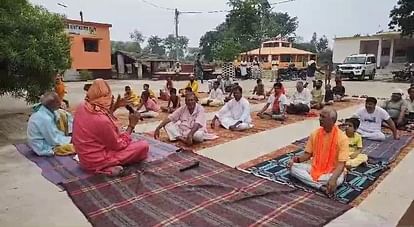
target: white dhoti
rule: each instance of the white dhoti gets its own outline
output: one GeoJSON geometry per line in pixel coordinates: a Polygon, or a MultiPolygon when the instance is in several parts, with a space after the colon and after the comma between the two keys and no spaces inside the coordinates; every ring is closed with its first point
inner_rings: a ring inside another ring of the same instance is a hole
{"type": "MultiPolygon", "coordinates": [[[[179,122],[175,123],[173,123],[171,122],[164,127],[166,131],[170,141],[175,141],[179,138],[177,137],[187,137],[188,135],[189,134],[185,134],[178,126],[179,122]]],[[[200,129],[194,133],[193,137],[193,141],[196,142],[200,143],[204,141],[206,135],[203,129],[200,129]]]]}
{"type": "Polygon", "coordinates": [[[141,117],[146,118],[155,118],[159,116],[159,113],[154,111],[150,111],[146,112],[140,113],[141,117]]]}
{"type": "MultiPolygon", "coordinates": [[[[332,173],[326,174],[321,175],[317,181],[314,181],[311,175],[311,164],[305,163],[294,163],[292,167],[290,172],[292,176],[296,178],[302,182],[314,188],[319,189],[323,186],[327,185],[327,184],[329,180],[333,174],[332,173]]],[[[344,172],[338,177],[337,182],[337,186],[341,185],[344,182],[345,176],[344,172]]]]}
{"type": "Polygon", "coordinates": [[[384,141],[386,138],[385,134],[381,131],[367,131],[360,128],[356,131],[363,137],[361,138],[377,141],[384,141]]]}
{"type": "MultiPolygon", "coordinates": [[[[228,129],[232,126],[236,124],[239,121],[229,117],[220,117],[219,120],[221,124],[224,128],[228,129]]],[[[236,130],[240,131],[249,129],[253,127],[253,125],[249,123],[243,122],[244,123],[240,123],[236,128],[236,130]]]]}
{"type": "Polygon", "coordinates": [[[222,106],[224,105],[224,101],[222,100],[217,99],[203,98],[205,99],[201,99],[200,104],[202,105],[206,105],[214,107],[222,106]]]}

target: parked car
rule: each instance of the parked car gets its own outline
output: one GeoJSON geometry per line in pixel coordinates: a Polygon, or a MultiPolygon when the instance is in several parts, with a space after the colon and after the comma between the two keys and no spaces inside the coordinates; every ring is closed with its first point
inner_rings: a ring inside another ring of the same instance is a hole
{"type": "Polygon", "coordinates": [[[337,66],[337,74],[344,78],[354,79],[355,78],[361,80],[365,79],[366,76],[368,76],[370,80],[373,80],[375,76],[376,72],[376,60],[375,55],[371,54],[359,54],[355,55],[352,55],[345,58],[344,63],[337,66]]]}

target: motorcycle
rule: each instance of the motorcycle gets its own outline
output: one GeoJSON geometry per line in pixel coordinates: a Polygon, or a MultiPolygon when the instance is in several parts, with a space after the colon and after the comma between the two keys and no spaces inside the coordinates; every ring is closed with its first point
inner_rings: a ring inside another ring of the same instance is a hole
{"type": "Polygon", "coordinates": [[[413,65],[413,63],[407,63],[404,69],[399,71],[393,71],[392,74],[394,75],[393,78],[394,81],[402,81],[407,82],[414,83],[414,72],[412,71],[413,65]]]}

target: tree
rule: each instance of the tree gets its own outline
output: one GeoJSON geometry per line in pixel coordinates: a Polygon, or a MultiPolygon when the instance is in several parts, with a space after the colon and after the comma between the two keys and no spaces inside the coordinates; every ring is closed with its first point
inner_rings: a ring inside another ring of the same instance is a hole
{"type": "Polygon", "coordinates": [[[327,51],[329,42],[328,40],[326,36],[324,36],[326,35],[322,36],[316,44],[316,49],[318,53],[322,53],[327,51]]]}
{"type": "Polygon", "coordinates": [[[139,31],[135,29],[134,31],[130,33],[130,38],[135,44],[138,51],[136,52],[140,52],[142,50],[141,45],[145,40],[145,39],[142,33],[139,31]]]}
{"type": "Polygon", "coordinates": [[[126,42],[120,41],[111,41],[112,52],[120,51],[133,52],[137,52],[137,53],[141,51],[140,47],[137,46],[135,42],[127,41],[126,42]]]}
{"type": "Polygon", "coordinates": [[[317,49],[317,45],[318,41],[317,34],[318,33],[314,32],[311,39],[310,44],[312,44],[315,48],[316,49],[317,49]]]}
{"type": "Polygon", "coordinates": [[[159,56],[164,56],[166,51],[164,46],[163,43],[163,39],[157,36],[151,36],[148,40],[148,45],[147,47],[149,51],[149,53],[158,55],[159,56]]]}
{"type": "Polygon", "coordinates": [[[51,13],[41,7],[32,5],[26,0],[2,0],[0,8],[0,95],[10,94],[16,97],[20,97],[25,98],[27,102],[32,103],[37,101],[40,94],[52,88],[56,73],[64,71],[70,67],[70,43],[69,38],[64,32],[65,27],[63,18],[59,15],[51,13]]]}
{"type": "Polygon", "coordinates": [[[200,48],[196,47],[188,47],[187,49],[187,53],[184,59],[187,62],[193,62],[195,61],[198,54],[199,52],[200,54],[200,48]]]}
{"type": "Polygon", "coordinates": [[[201,52],[207,60],[220,59],[228,59],[232,52],[234,57],[241,52],[247,51],[259,47],[262,41],[279,36],[286,37],[293,35],[298,25],[296,17],[291,17],[286,13],[279,13],[271,12],[270,5],[267,0],[229,0],[228,3],[231,9],[226,18],[225,22],[217,26],[215,30],[207,32],[200,40],[200,44],[201,52]],[[239,51],[237,54],[233,52],[239,51]],[[230,48],[228,51],[226,48],[230,48]]]}
{"type": "Polygon", "coordinates": [[[392,29],[398,29],[401,31],[401,35],[403,36],[407,36],[412,37],[414,33],[414,1],[410,0],[399,0],[396,6],[391,10],[390,15],[391,20],[389,24],[389,28],[392,29]]]}
{"type": "Polygon", "coordinates": [[[178,51],[178,58],[181,59],[185,56],[185,52],[187,48],[189,40],[187,37],[183,36],[179,36],[178,39],[172,34],[170,34],[165,38],[163,43],[167,52],[167,56],[170,58],[175,58],[178,51]]]}

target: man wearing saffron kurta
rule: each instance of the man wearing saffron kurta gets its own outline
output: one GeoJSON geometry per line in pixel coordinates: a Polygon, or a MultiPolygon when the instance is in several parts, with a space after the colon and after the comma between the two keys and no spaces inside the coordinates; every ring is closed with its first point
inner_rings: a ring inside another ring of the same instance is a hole
{"type": "Polygon", "coordinates": [[[335,193],[337,186],[343,183],[345,177],[344,168],[349,156],[349,140],[343,131],[338,128],[335,124],[337,120],[337,113],[334,109],[325,107],[320,114],[320,127],[311,134],[305,149],[305,153],[299,157],[294,157],[289,163],[291,175],[306,184],[325,192],[329,195],[333,195],[335,193]],[[311,163],[303,163],[311,159],[311,163]]]}
{"type": "Polygon", "coordinates": [[[88,90],[85,102],[81,103],[78,107],[75,114],[72,140],[78,155],[81,167],[92,172],[105,174],[111,176],[119,176],[123,171],[123,165],[135,163],[144,160],[147,156],[149,146],[146,141],[132,141],[131,136],[133,130],[141,117],[138,112],[129,115],[129,124],[125,132],[121,133],[118,128],[116,122],[113,112],[118,108],[125,105],[124,101],[118,96],[117,102],[114,102],[111,90],[108,84],[103,79],[96,79],[88,90]]]}
{"type": "Polygon", "coordinates": [[[170,141],[175,141],[179,140],[189,146],[193,145],[193,143],[200,143],[205,140],[209,140],[216,139],[217,136],[208,133],[206,126],[206,118],[204,109],[201,105],[196,102],[196,96],[192,93],[188,93],[185,98],[185,105],[179,108],[171,114],[157,127],[154,133],[154,138],[159,139],[160,130],[163,128],[165,129],[168,135],[170,141]]]}
{"type": "Polygon", "coordinates": [[[248,129],[253,127],[250,112],[250,105],[246,98],[242,98],[242,89],[240,86],[236,86],[233,90],[234,99],[233,99],[226,103],[224,107],[216,114],[212,121],[211,126],[214,130],[217,119],[223,127],[230,130],[235,131],[240,131],[248,129]]]}

